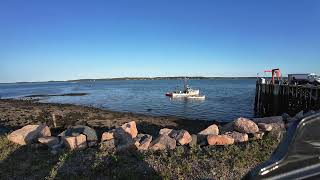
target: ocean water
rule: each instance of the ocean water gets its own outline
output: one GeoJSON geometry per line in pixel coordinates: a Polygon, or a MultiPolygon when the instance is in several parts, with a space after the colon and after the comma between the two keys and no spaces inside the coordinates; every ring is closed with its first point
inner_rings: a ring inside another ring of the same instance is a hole
{"type": "Polygon", "coordinates": [[[82,96],[57,96],[45,98],[41,102],[60,103],[65,103],[81,105],[86,105],[115,111],[126,112],[139,113],[158,116],[173,116],[195,120],[205,120],[230,121],[239,116],[250,118],[254,116],[255,79],[237,79],[235,80],[229,79],[227,80],[189,80],[188,83],[192,88],[200,89],[200,93],[206,96],[206,99],[202,101],[198,100],[172,99],[165,96],[165,93],[174,90],[178,85],[181,89],[183,86],[183,81],[179,80],[137,80],[101,81],[69,82],[22,83],[0,84],[0,98],[18,98],[29,95],[40,94],[53,94],[76,93],[88,93],[88,95],[82,96]]]}

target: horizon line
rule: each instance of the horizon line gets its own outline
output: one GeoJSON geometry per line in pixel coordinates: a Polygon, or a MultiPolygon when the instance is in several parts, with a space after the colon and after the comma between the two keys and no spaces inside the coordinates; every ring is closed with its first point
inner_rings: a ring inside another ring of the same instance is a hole
{"type": "Polygon", "coordinates": [[[170,80],[186,78],[193,79],[199,79],[197,80],[206,79],[223,78],[227,79],[242,78],[248,78],[252,79],[253,78],[257,78],[257,76],[154,76],[150,77],[140,76],[135,76],[129,77],[123,77],[103,78],[83,78],[79,79],[59,80],[54,80],[34,81],[26,81],[6,82],[0,82],[0,84],[6,84],[25,83],[36,83],[55,82],[75,82],[79,81],[102,80],[161,80],[166,79],[170,80]]]}

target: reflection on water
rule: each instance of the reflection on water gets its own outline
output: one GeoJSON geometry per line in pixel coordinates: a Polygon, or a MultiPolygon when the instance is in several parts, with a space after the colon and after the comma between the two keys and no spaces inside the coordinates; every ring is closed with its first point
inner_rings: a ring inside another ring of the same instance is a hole
{"type": "Polygon", "coordinates": [[[186,103],[190,102],[195,103],[199,102],[197,103],[201,103],[205,101],[205,99],[190,99],[183,97],[173,97],[175,98],[169,97],[170,101],[182,102],[186,103]]]}
{"type": "Polygon", "coordinates": [[[177,85],[183,85],[183,82],[178,80],[145,80],[145,81],[131,80],[127,81],[102,81],[88,82],[90,81],[76,83],[64,82],[36,83],[6,84],[0,84],[0,94],[3,98],[16,97],[21,97],[34,94],[53,94],[76,93],[89,93],[89,95],[83,96],[65,96],[49,97],[42,102],[69,103],[83,105],[89,105],[101,108],[118,111],[148,114],[151,115],[175,116],[192,119],[228,121],[240,116],[253,117],[253,108],[255,88],[255,80],[189,80],[190,86],[195,88],[200,89],[200,93],[206,96],[206,100],[194,99],[179,99],[166,97],[165,93],[174,90],[177,85]]]}

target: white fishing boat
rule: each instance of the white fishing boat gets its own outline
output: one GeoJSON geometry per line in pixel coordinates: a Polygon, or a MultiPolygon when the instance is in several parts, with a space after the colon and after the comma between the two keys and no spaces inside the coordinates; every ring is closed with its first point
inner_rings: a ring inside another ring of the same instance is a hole
{"type": "Polygon", "coordinates": [[[199,99],[205,99],[205,96],[201,96],[200,94],[200,90],[198,89],[193,89],[188,86],[190,85],[187,85],[187,80],[185,77],[185,81],[184,88],[181,92],[181,90],[178,90],[171,92],[166,93],[166,96],[169,96],[173,98],[182,98],[199,99]]]}

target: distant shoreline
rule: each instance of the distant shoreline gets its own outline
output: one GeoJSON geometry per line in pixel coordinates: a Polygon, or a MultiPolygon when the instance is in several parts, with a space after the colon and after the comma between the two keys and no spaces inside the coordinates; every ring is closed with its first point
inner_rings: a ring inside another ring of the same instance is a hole
{"type": "MultiPolygon", "coordinates": [[[[89,79],[78,79],[72,80],[58,81],[53,80],[49,81],[36,81],[16,82],[0,83],[1,84],[13,84],[32,83],[37,83],[56,82],[82,82],[91,81],[89,82],[96,81],[108,81],[133,80],[182,80],[186,77],[181,76],[177,76],[175,77],[130,77],[112,78],[107,78],[89,79]]],[[[192,76],[187,76],[188,79],[193,80],[229,80],[248,79],[255,79],[258,77],[210,77],[192,76]]]]}

